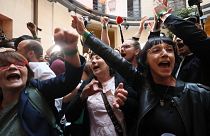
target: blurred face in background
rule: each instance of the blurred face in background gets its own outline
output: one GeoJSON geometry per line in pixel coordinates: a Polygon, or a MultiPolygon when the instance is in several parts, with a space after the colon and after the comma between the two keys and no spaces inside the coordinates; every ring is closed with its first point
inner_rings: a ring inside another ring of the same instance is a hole
{"type": "Polygon", "coordinates": [[[134,44],[133,46],[134,42],[135,41],[130,40],[126,40],[121,46],[120,53],[121,51],[121,56],[123,57],[130,62],[134,60],[132,59],[136,59],[136,56],[139,54],[140,50],[140,49],[135,48],[134,44]]]}
{"type": "Polygon", "coordinates": [[[183,43],[183,40],[177,37],[175,41],[176,42],[176,46],[178,54],[178,55],[183,56],[185,56],[191,53],[191,52],[188,46],[183,43]]]}

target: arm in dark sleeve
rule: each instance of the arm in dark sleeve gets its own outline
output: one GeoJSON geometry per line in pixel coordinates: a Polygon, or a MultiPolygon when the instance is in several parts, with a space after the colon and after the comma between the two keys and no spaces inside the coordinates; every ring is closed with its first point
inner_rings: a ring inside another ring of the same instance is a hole
{"type": "Polygon", "coordinates": [[[138,103],[138,94],[136,90],[135,92],[133,88],[128,85],[130,84],[124,83],[124,87],[128,92],[128,96],[126,101],[125,102],[124,106],[121,107],[122,112],[123,110],[125,120],[127,133],[128,135],[132,134],[135,129],[136,124],[138,119],[138,108],[139,110],[138,103]]]}
{"type": "Polygon", "coordinates": [[[180,18],[173,15],[169,15],[164,22],[164,24],[170,31],[183,40],[185,44],[189,46],[192,52],[196,54],[196,56],[200,57],[202,59],[209,59],[210,61],[210,57],[207,57],[210,51],[210,39],[203,30],[196,27],[192,22],[186,21],[180,18]]]}
{"type": "Polygon", "coordinates": [[[127,80],[132,80],[136,79],[139,75],[135,73],[137,73],[137,69],[134,67],[133,67],[131,63],[130,63],[125,59],[118,53],[115,51],[110,47],[105,44],[97,38],[92,35],[89,35],[85,41],[85,45],[86,45],[94,52],[104,59],[108,65],[114,69],[127,80]]]}
{"type": "Polygon", "coordinates": [[[86,100],[82,100],[80,96],[84,87],[92,80],[87,80],[83,82],[79,89],[77,95],[68,103],[64,105],[66,106],[62,107],[62,109],[63,111],[67,120],[68,121],[73,122],[77,120],[80,116],[85,107],[86,103],[86,100]]]}
{"type": "Polygon", "coordinates": [[[62,107],[64,110],[65,118],[66,116],[67,121],[72,122],[76,121],[80,116],[85,107],[86,103],[86,101],[81,100],[80,96],[81,92],[81,90],[79,90],[77,95],[64,107],[62,107]]]}
{"type": "Polygon", "coordinates": [[[160,35],[160,31],[156,31],[154,32],[150,31],[150,33],[148,37],[148,39],[155,37],[159,37],[160,35]]]}
{"type": "Polygon", "coordinates": [[[55,98],[59,98],[67,94],[73,90],[75,89],[79,82],[80,82],[83,71],[83,70],[85,63],[85,59],[82,57],[80,57],[81,62],[81,66],[78,68],[75,67],[71,65],[67,62],[65,62],[65,69],[66,69],[65,73],[58,76],[54,78],[46,80],[41,81],[37,80],[33,80],[31,83],[45,96],[48,100],[54,100],[55,98]]]}

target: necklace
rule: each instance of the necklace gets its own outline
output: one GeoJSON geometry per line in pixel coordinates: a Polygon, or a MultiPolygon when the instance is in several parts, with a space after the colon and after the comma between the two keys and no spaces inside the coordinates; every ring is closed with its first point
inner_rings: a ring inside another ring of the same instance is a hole
{"type": "Polygon", "coordinates": [[[162,98],[160,98],[159,102],[161,107],[163,107],[165,104],[165,98],[169,89],[169,86],[168,86],[165,91],[162,98]]]}

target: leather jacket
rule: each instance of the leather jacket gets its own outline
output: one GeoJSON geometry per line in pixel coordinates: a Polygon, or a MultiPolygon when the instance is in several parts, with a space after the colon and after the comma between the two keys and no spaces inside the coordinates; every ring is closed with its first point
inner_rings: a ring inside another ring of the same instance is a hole
{"type": "MultiPolygon", "coordinates": [[[[180,116],[182,120],[186,130],[187,136],[206,136],[210,135],[210,122],[209,118],[210,110],[210,90],[209,88],[199,84],[188,83],[180,82],[182,81],[177,81],[176,87],[183,86],[183,91],[180,96],[173,97],[173,101],[180,116]]],[[[141,123],[147,113],[152,109],[153,109],[158,102],[157,98],[153,96],[151,89],[145,86],[144,84],[147,83],[142,75],[140,71],[135,68],[126,60],[119,54],[110,47],[106,45],[98,39],[91,35],[89,35],[85,41],[85,45],[89,47],[93,51],[105,60],[107,64],[113,68],[126,79],[129,84],[137,91],[139,100],[138,115],[138,121],[136,130],[135,135],[141,135],[141,123]]]]}

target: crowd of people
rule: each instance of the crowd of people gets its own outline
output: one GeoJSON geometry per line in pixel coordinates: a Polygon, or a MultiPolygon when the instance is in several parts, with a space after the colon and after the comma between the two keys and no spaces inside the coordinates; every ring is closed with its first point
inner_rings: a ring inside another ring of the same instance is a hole
{"type": "Polygon", "coordinates": [[[102,30],[100,40],[87,30],[81,18],[73,14],[71,24],[77,33],[64,30],[61,28],[56,28],[54,32],[54,40],[61,47],[61,51],[56,52],[52,52],[52,47],[47,50],[45,58],[43,55],[43,48],[39,38],[37,38],[36,27],[33,23],[28,23],[27,26],[33,36],[23,35],[15,40],[14,46],[6,46],[0,47],[0,135],[11,136],[63,136],[171,136],[210,136],[210,119],[208,115],[210,114],[210,74],[209,70],[210,62],[208,55],[210,51],[210,38],[199,26],[199,19],[191,18],[186,20],[172,14],[170,9],[162,3],[154,7],[154,21],[148,39],[143,48],[140,47],[139,40],[147,17],[142,18],[139,24],[139,29],[132,37],[128,37],[120,46],[119,50],[111,48],[107,25],[110,20],[106,17],[101,17],[102,30]],[[85,55],[79,54],[78,48],[79,34],[82,38],[82,43],[90,51],[85,55]],[[173,38],[161,34],[161,24],[174,34],[173,38]]]}

